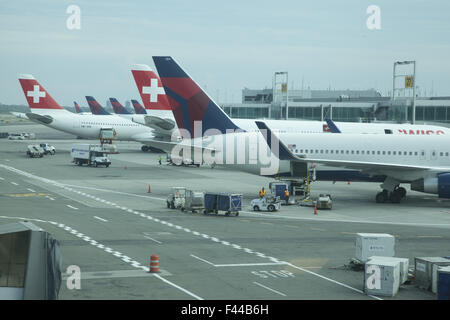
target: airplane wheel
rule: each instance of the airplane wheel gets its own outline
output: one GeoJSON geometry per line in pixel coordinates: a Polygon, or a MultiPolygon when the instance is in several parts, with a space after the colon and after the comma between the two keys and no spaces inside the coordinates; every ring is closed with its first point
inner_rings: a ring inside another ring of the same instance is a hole
{"type": "Polygon", "coordinates": [[[401,187],[398,188],[394,191],[397,192],[398,192],[401,198],[404,198],[405,197],[407,192],[405,188],[401,187]]]}
{"type": "Polygon", "coordinates": [[[377,193],[376,198],[376,202],[379,203],[383,203],[387,201],[387,197],[386,192],[382,191],[384,192],[381,192],[377,193]]]}
{"type": "Polygon", "coordinates": [[[401,199],[402,198],[400,193],[396,191],[393,191],[390,195],[389,200],[393,203],[400,203],[401,199]]]}
{"type": "Polygon", "coordinates": [[[144,152],[148,152],[149,151],[149,147],[145,145],[144,144],[141,148],[142,151],[144,152]]]}

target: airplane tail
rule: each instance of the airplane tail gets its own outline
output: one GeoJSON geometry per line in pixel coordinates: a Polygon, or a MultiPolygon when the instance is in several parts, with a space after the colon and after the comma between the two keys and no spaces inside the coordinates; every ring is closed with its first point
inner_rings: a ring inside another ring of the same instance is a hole
{"type": "Polygon", "coordinates": [[[147,114],[146,110],[144,109],[140,103],[136,100],[131,100],[133,106],[135,110],[136,114],[147,114]]]}
{"type": "Polygon", "coordinates": [[[128,114],[126,115],[133,114],[130,112],[125,108],[123,106],[117,99],[113,98],[109,98],[113,109],[116,114],[123,114],[121,115],[128,114]]]}
{"type": "Polygon", "coordinates": [[[219,134],[225,134],[227,130],[235,130],[239,129],[220,107],[216,104],[172,58],[168,56],[153,56],[154,63],[159,74],[166,93],[169,98],[169,102],[178,126],[178,128],[188,130],[192,138],[194,135],[194,123],[201,121],[202,127],[202,137],[208,129],[216,129],[213,131],[209,131],[206,135],[219,134]]]}
{"type": "Polygon", "coordinates": [[[74,101],[74,106],[77,114],[78,113],[82,113],[82,111],[80,107],[77,102],[74,101]]]}
{"type": "Polygon", "coordinates": [[[23,90],[25,96],[29,106],[32,111],[36,111],[40,109],[51,110],[66,110],[59,105],[53,98],[42,86],[32,75],[26,75],[24,74],[19,76],[19,81],[23,90]]]}
{"type": "Polygon", "coordinates": [[[93,98],[95,97],[90,96],[86,96],[86,99],[92,114],[97,115],[111,115],[93,98]]]}
{"type": "Polygon", "coordinates": [[[131,70],[137,86],[140,95],[144,105],[145,109],[154,110],[172,110],[170,105],[166,94],[159,78],[152,70],[149,66],[140,64],[138,65],[134,65],[131,70]]]}

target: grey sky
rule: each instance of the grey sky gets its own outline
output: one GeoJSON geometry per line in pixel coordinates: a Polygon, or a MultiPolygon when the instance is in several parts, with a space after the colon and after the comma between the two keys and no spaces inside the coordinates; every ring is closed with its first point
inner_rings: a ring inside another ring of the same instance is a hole
{"type": "Polygon", "coordinates": [[[429,93],[432,85],[438,95],[450,95],[450,1],[393,0],[305,1],[172,1],[91,1],[35,0],[30,1],[1,1],[0,6],[0,103],[26,104],[17,78],[20,73],[32,73],[61,105],[71,105],[74,100],[86,106],[85,95],[93,95],[102,105],[109,96],[124,100],[139,97],[130,69],[133,63],[146,63],[153,68],[152,55],[172,55],[217,102],[240,102],[242,88],[270,88],[274,71],[289,71],[289,87],[300,88],[302,81],[313,89],[360,89],[375,88],[386,94],[392,85],[392,65],[395,60],[417,60],[417,85],[429,93]],[[72,3],[81,8],[81,30],[66,29],[67,8],[72,3]],[[381,7],[381,30],[368,30],[366,8],[372,4],[381,7]]]}

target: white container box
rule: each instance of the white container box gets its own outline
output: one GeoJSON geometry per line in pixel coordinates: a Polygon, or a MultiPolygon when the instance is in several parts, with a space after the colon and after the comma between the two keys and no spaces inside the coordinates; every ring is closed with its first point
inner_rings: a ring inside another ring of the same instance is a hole
{"type": "Polygon", "coordinates": [[[395,254],[395,237],[391,235],[387,234],[363,233],[357,233],[356,238],[356,249],[355,258],[362,262],[366,262],[370,256],[378,256],[393,257],[395,254]]]}
{"type": "Polygon", "coordinates": [[[379,260],[373,263],[374,259],[365,263],[364,290],[368,295],[383,296],[388,296],[392,297],[396,295],[399,289],[400,283],[400,261],[385,261],[379,260]],[[373,268],[375,268],[379,271],[374,271],[373,268]]]}
{"type": "Polygon", "coordinates": [[[378,256],[373,256],[369,258],[370,263],[371,262],[384,261],[398,261],[400,264],[400,284],[401,284],[405,283],[408,279],[409,263],[409,259],[407,258],[390,257],[378,256]]]}
{"type": "Polygon", "coordinates": [[[427,290],[432,290],[433,270],[433,265],[443,266],[450,265],[450,260],[442,257],[415,257],[415,284],[420,288],[427,290]]]}

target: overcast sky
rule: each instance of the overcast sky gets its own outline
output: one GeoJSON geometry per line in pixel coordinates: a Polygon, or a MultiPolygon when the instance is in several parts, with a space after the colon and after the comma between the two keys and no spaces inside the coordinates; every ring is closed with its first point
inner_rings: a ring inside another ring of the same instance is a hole
{"type": "Polygon", "coordinates": [[[392,88],[392,62],[399,60],[417,60],[417,85],[429,94],[432,87],[437,95],[450,95],[450,1],[401,0],[293,1],[248,1],[184,0],[110,1],[17,0],[19,1],[0,1],[0,102],[10,104],[27,104],[17,79],[20,73],[33,74],[61,105],[71,105],[74,100],[85,106],[85,95],[93,95],[103,105],[108,97],[116,97],[121,101],[139,97],[130,69],[133,63],[149,64],[153,68],[152,55],[171,55],[217,102],[240,102],[242,88],[258,89],[272,86],[273,73],[277,71],[289,71],[289,88],[309,87],[313,89],[363,89],[374,88],[385,94],[392,88]],[[70,4],[78,5],[81,10],[81,30],[69,30],[65,24],[70,15],[66,11],[70,4]],[[377,5],[381,11],[381,30],[369,30],[366,23],[370,15],[365,12],[370,5],[377,5]]]}

